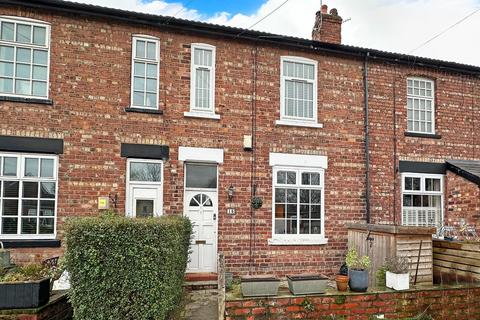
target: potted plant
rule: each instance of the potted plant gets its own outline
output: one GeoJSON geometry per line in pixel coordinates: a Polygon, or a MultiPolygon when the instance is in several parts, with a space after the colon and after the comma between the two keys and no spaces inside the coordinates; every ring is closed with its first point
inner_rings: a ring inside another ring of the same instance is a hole
{"type": "Polygon", "coordinates": [[[43,266],[34,264],[30,264],[22,267],[17,267],[10,269],[0,269],[0,309],[31,308],[37,308],[47,303],[50,296],[50,278],[46,276],[47,272],[43,266]]]}
{"type": "Polygon", "coordinates": [[[289,290],[295,295],[313,294],[317,294],[324,293],[328,282],[328,278],[322,275],[318,274],[303,274],[299,275],[295,275],[287,276],[289,290]]]}
{"type": "Polygon", "coordinates": [[[408,257],[402,256],[398,256],[387,259],[385,266],[386,270],[386,286],[395,290],[405,290],[409,289],[409,272],[410,262],[408,257]]]}
{"type": "Polygon", "coordinates": [[[347,253],[346,259],[346,263],[349,269],[349,285],[351,290],[357,292],[366,292],[368,288],[368,281],[369,283],[368,275],[368,271],[371,265],[371,259],[367,256],[359,256],[355,248],[351,248],[347,253]]]}
{"type": "Polygon", "coordinates": [[[344,262],[340,268],[339,272],[335,277],[335,279],[338,291],[339,291],[343,292],[347,290],[348,286],[349,277],[348,274],[348,268],[346,264],[344,262]]]}
{"type": "Polygon", "coordinates": [[[263,296],[273,296],[277,295],[278,289],[280,284],[280,280],[274,276],[262,275],[260,276],[246,276],[241,278],[241,284],[242,294],[244,297],[263,296]]]}

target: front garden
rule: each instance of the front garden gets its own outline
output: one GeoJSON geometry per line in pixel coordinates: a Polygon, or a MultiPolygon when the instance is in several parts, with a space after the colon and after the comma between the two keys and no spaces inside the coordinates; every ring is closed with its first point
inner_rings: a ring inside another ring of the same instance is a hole
{"type": "Polygon", "coordinates": [[[402,226],[354,224],[349,227],[349,249],[345,256],[345,262],[340,268],[336,276],[328,278],[321,274],[297,275],[289,275],[286,282],[272,275],[259,275],[244,277],[226,283],[225,306],[226,320],[259,319],[408,319],[480,319],[480,305],[477,300],[480,295],[480,251],[479,242],[462,242],[458,239],[442,240],[432,240],[432,232],[436,229],[425,227],[406,227],[402,226]]]}
{"type": "MultiPolygon", "coordinates": [[[[100,217],[71,219],[66,226],[66,240],[65,269],[69,271],[71,288],[68,293],[69,300],[74,311],[74,320],[106,320],[114,319],[137,320],[166,320],[182,299],[184,275],[187,263],[189,246],[192,229],[190,221],[182,217],[169,217],[137,219],[130,219],[107,213],[100,217]]],[[[52,281],[58,278],[62,270],[56,263],[54,267],[46,261],[43,265],[16,266],[10,263],[9,251],[0,249],[0,319],[52,319],[59,320],[70,319],[71,311],[64,293],[54,291],[51,295],[52,281]]]]}

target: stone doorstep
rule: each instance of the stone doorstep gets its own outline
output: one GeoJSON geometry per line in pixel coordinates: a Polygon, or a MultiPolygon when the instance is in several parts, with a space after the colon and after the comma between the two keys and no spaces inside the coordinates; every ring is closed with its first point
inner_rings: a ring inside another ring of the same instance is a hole
{"type": "Polygon", "coordinates": [[[218,277],[217,273],[186,273],[185,276],[185,281],[189,282],[192,281],[217,281],[218,277]]]}
{"type": "Polygon", "coordinates": [[[218,288],[218,284],[216,280],[211,282],[211,280],[209,281],[186,281],[183,285],[185,289],[190,290],[203,290],[216,289],[218,288]]]}

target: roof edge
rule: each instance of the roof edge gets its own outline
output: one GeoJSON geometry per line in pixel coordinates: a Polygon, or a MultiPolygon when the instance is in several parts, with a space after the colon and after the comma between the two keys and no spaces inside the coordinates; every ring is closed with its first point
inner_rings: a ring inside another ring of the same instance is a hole
{"type": "Polygon", "coordinates": [[[453,62],[384,51],[346,45],[326,43],[300,38],[238,28],[165,16],[136,12],[68,1],[58,0],[3,0],[2,4],[61,11],[66,13],[81,14],[102,18],[106,18],[133,23],[168,28],[174,30],[180,30],[194,33],[207,34],[213,36],[221,36],[229,38],[250,41],[256,43],[261,42],[273,45],[283,45],[300,49],[320,52],[340,54],[358,57],[368,57],[373,60],[380,60],[388,62],[431,68],[444,71],[460,73],[480,77],[480,66],[476,66],[453,62]]]}
{"type": "Polygon", "coordinates": [[[478,176],[467,171],[459,167],[448,161],[446,161],[447,166],[447,170],[449,170],[458,175],[468,180],[473,183],[477,184],[480,188],[480,176],[478,176]]]}

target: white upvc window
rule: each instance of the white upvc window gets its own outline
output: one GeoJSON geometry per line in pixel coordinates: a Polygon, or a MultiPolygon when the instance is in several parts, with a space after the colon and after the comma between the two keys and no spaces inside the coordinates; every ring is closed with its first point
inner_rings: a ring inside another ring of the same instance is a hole
{"type": "Polygon", "coordinates": [[[273,169],[273,197],[272,201],[273,221],[273,225],[272,244],[321,244],[326,242],[324,227],[324,170],[319,168],[276,166],[273,169]]]}
{"type": "Polygon", "coordinates": [[[56,156],[12,153],[0,153],[0,239],[55,239],[56,232],[57,192],[58,186],[57,175],[58,161],[56,156]]]}
{"type": "Polygon", "coordinates": [[[409,226],[431,226],[439,228],[443,225],[443,175],[434,174],[402,173],[402,224],[409,226]]]}
{"type": "Polygon", "coordinates": [[[190,93],[190,111],[184,113],[185,116],[198,117],[203,117],[216,119],[220,116],[215,114],[215,70],[216,50],[215,46],[201,43],[193,43],[191,46],[191,70],[190,93]]]}
{"type": "Polygon", "coordinates": [[[317,61],[299,57],[281,56],[280,107],[281,116],[277,124],[305,126],[322,127],[317,122],[317,61]]]}
{"type": "Polygon", "coordinates": [[[132,69],[131,92],[131,107],[136,108],[152,109],[154,110],[158,109],[159,101],[159,75],[160,53],[160,44],[159,39],[149,36],[134,35],[132,41],[132,69]]]}
{"type": "Polygon", "coordinates": [[[48,99],[49,72],[50,30],[50,25],[44,22],[26,18],[6,16],[0,16],[0,95],[5,96],[48,99]]]}
{"type": "Polygon", "coordinates": [[[127,188],[126,211],[126,216],[133,217],[148,217],[161,216],[163,212],[163,160],[141,159],[132,158],[127,160],[127,188]]]}
{"type": "Polygon", "coordinates": [[[435,134],[435,117],[434,94],[434,83],[432,80],[415,77],[407,78],[407,131],[415,133],[435,134]]]}

